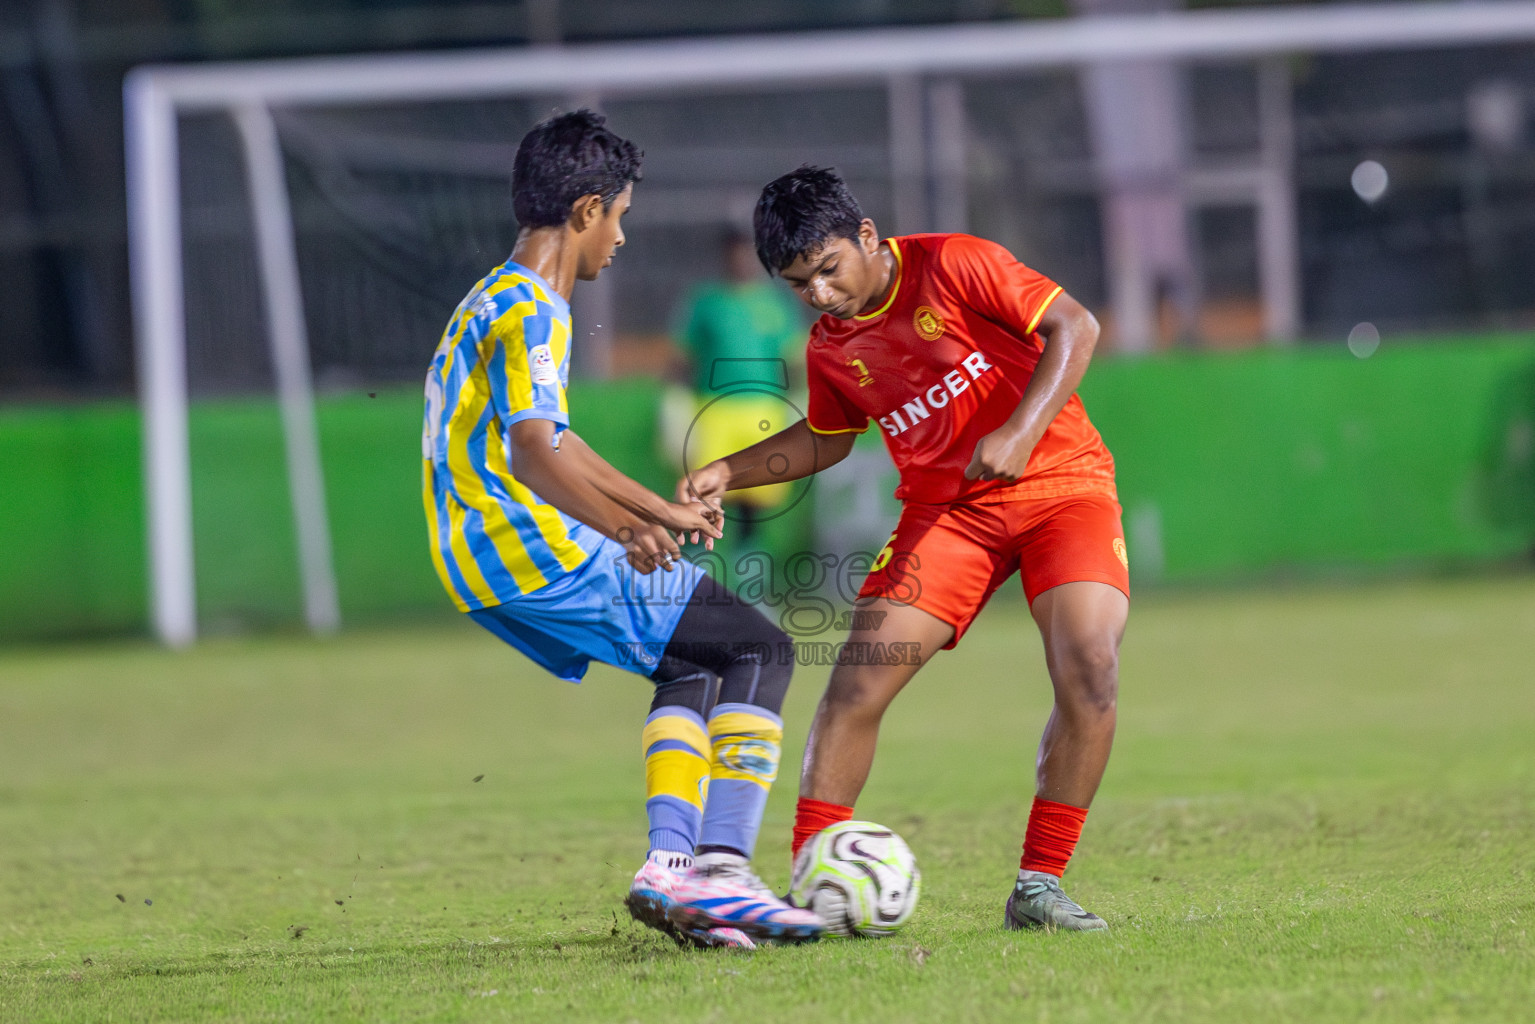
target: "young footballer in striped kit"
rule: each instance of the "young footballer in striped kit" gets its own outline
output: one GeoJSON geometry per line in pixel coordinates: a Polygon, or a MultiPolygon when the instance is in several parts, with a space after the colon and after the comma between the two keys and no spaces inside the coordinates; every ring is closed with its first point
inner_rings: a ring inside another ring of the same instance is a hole
{"type": "Polygon", "coordinates": [[[457,608],[559,678],[578,682],[593,659],[646,675],[656,690],[642,733],[650,850],[625,900],[636,918],[698,946],[750,947],[757,941],[801,942],[821,935],[819,919],[772,896],[749,867],[769,787],[776,777],[782,737],[781,708],[793,666],[774,656],[788,638],[766,618],[679,556],[679,538],[720,537],[718,505],[697,501],[669,502],[613,469],[571,429],[566,397],[572,342],[569,302],[576,280],[594,280],[625,241],[621,223],[640,175],[640,153],[587,110],[541,122],[522,140],[513,165],[513,199],[520,230],[512,256],[475,286],[451,317],[427,374],[423,451],[424,500],[434,565],[457,608]]]}

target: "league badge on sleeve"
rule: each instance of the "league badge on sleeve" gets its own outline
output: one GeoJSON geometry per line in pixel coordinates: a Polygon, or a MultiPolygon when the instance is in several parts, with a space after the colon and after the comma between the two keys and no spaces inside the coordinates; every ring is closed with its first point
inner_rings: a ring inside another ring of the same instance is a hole
{"type": "Polygon", "coordinates": [[[547,344],[534,346],[529,352],[530,372],[532,383],[541,386],[554,385],[558,383],[558,371],[550,348],[547,344]]]}

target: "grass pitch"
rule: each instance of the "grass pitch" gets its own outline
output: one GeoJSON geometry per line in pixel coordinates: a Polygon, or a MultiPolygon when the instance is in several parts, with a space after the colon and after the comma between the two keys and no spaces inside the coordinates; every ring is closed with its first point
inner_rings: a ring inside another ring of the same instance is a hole
{"type": "MultiPolygon", "coordinates": [[[[649,698],[643,681],[600,669],[580,688],[551,681],[467,622],[338,638],[214,641],[179,656],[144,645],[11,652],[0,656],[0,1020],[840,1021],[1526,1020],[1535,990],[1535,580],[1523,579],[1150,598],[1137,603],[1124,649],[1120,740],[1067,887],[1113,925],[1106,935],[1005,934],[999,926],[1030,796],[1031,760],[1049,698],[1036,636],[1020,602],[990,608],[959,650],[942,655],[894,706],[859,814],[901,830],[924,868],[924,900],[911,927],[888,941],[838,941],[748,954],[682,951],[627,919],[619,901],[644,849],[638,728],[649,698]]],[[[783,885],[798,749],[826,671],[804,669],[790,694],[785,772],[771,803],[758,860],[769,883],[783,885]]]]}

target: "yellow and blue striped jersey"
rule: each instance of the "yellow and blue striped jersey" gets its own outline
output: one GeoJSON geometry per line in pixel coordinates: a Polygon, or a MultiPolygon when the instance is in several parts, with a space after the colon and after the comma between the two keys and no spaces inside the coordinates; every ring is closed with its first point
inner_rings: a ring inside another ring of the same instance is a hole
{"type": "Polygon", "coordinates": [[[427,376],[423,442],[423,494],[435,567],[448,593],[462,612],[493,606],[536,591],[586,563],[603,539],[599,533],[546,503],[512,474],[508,428],[520,419],[541,418],[554,422],[557,436],[569,426],[567,399],[571,338],[570,310],[567,301],[538,275],[510,259],[477,284],[457,308],[438,345],[427,376]]]}

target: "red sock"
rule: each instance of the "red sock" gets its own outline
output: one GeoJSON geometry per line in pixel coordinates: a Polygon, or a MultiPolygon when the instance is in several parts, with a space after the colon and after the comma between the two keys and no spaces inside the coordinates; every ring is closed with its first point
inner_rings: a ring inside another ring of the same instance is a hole
{"type": "Polygon", "coordinates": [[[844,821],[852,820],[854,808],[829,803],[800,796],[797,803],[795,821],[791,846],[791,858],[796,857],[804,844],[813,836],[826,827],[844,821]]]}
{"type": "Polygon", "coordinates": [[[1020,869],[1045,872],[1058,877],[1062,875],[1079,839],[1088,810],[1036,797],[1030,812],[1020,869]]]}

